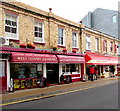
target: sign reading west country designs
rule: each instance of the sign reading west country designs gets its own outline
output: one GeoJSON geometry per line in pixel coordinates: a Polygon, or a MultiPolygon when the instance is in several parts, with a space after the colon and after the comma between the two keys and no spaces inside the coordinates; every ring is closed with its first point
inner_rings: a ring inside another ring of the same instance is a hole
{"type": "Polygon", "coordinates": [[[40,54],[26,53],[15,52],[11,52],[11,58],[10,62],[13,63],[58,63],[57,57],[55,55],[45,54],[40,54]]]}
{"type": "Polygon", "coordinates": [[[84,63],[85,61],[84,57],[74,56],[69,56],[61,55],[57,55],[57,56],[59,59],[59,63],[84,63]]]}

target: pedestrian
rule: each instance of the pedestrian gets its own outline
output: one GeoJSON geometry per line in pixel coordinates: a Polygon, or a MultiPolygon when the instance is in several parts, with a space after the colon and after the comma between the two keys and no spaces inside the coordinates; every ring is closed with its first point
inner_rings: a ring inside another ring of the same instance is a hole
{"type": "Polygon", "coordinates": [[[96,66],[94,67],[95,71],[94,76],[94,80],[97,80],[98,78],[98,67],[96,66]]]}
{"type": "Polygon", "coordinates": [[[94,81],[93,77],[95,72],[94,65],[92,65],[90,69],[90,75],[91,81],[94,81]]]}
{"type": "Polygon", "coordinates": [[[86,73],[88,76],[88,80],[90,80],[90,65],[88,68],[87,66],[86,73]]]}
{"type": "Polygon", "coordinates": [[[115,68],[116,67],[112,66],[111,65],[110,70],[111,77],[114,77],[115,68]]]}

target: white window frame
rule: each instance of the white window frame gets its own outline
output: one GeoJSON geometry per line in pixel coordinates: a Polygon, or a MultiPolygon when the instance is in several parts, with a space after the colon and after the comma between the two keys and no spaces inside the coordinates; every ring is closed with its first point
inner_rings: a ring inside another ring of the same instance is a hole
{"type": "MultiPolygon", "coordinates": [[[[12,28],[16,28],[16,33],[10,33],[10,32],[7,32],[5,31],[5,37],[9,39],[14,39],[14,40],[18,40],[18,16],[17,15],[14,15],[10,13],[5,13],[5,20],[4,20],[4,25],[5,27],[7,26],[12,28]],[[14,16],[17,19],[15,20],[16,21],[16,26],[8,25],[6,24],[6,20],[9,20],[12,21],[14,16]],[[7,15],[10,16],[10,18],[7,18],[7,15]]],[[[5,28],[6,29],[6,28],[5,28]]]]}
{"type": "Polygon", "coordinates": [[[110,52],[113,52],[113,42],[110,42],[110,52]],[[112,47],[112,51],[111,49],[112,47]]]}
{"type": "Polygon", "coordinates": [[[112,18],[112,22],[115,23],[117,22],[117,16],[115,14],[112,18]]]}
{"type": "Polygon", "coordinates": [[[78,33],[76,32],[72,32],[72,47],[74,48],[78,48],[78,33]],[[75,45],[75,43],[76,43],[76,44],[75,45]]]}
{"type": "Polygon", "coordinates": [[[86,36],[86,50],[91,50],[91,43],[90,36],[86,36]]]}
{"type": "Polygon", "coordinates": [[[45,43],[44,36],[44,23],[39,21],[35,21],[34,24],[34,42],[41,43],[45,43]],[[35,27],[40,27],[41,24],[42,26],[42,33],[41,31],[42,35],[42,38],[36,37],[35,36],[35,32],[38,32],[39,34],[39,31],[35,31],[35,27]]]}
{"type": "Polygon", "coordinates": [[[64,28],[60,28],[59,26],[58,31],[58,45],[63,46],[65,46],[65,29],[64,28]],[[59,30],[64,30],[61,32],[63,32],[62,36],[61,34],[60,36],[59,30]],[[60,38],[63,38],[63,45],[61,41],[60,40],[59,42],[60,38]]]}
{"type": "Polygon", "coordinates": [[[95,38],[95,51],[99,51],[99,39],[97,38],[95,38]]]}

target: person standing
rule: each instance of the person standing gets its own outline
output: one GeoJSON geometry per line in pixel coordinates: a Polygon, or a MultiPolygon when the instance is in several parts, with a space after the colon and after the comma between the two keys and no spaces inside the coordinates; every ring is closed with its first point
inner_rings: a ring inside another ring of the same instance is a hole
{"type": "Polygon", "coordinates": [[[95,72],[94,65],[92,65],[90,69],[90,73],[91,81],[94,81],[93,77],[95,72]]]}
{"type": "Polygon", "coordinates": [[[88,76],[88,80],[90,80],[90,65],[88,68],[87,66],[86,73],[88,76]]]}
{"type": "Polygon", "coordinates": [[[110,73],[112,74],[111,77],[115,77],[114,76],[115,69],[114,66],[111,66],[110,69],[110,73]]]}
{"type": "Polygon", "coordinates": [[[98,67],[96,65],[94,68],[95,70],[94,79],[97,80],[98,78],[98,67]]]}

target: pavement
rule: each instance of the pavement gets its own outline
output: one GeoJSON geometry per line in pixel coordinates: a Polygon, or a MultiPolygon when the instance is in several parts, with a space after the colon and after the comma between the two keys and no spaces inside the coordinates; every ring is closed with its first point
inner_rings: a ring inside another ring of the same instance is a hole
{"type": "Polygon", "coordinates": [[[2,104],[8,103],[12,102],[31,99],[31,98],[48,97],[48,95],[53,95],[59,93],[63,93],[68,91],[72,91],[78,89],[82,89],[84,88],[96,86],[96,87],[104,84],[108,84],[116,81],[120,78],[116,76],[117,77],[111,78],[103,78],[93,81],[88,81],[84,82],[80,81],[81,82],[76,82],[68,84],[61,84],[53,86],[51,86],[43,88],[36,88],[30,89],[20,90],[13,92],[9,93],[11,92],[5,94],[1,94],[0,97],[2,101],[1,105],[2,104]]]}

